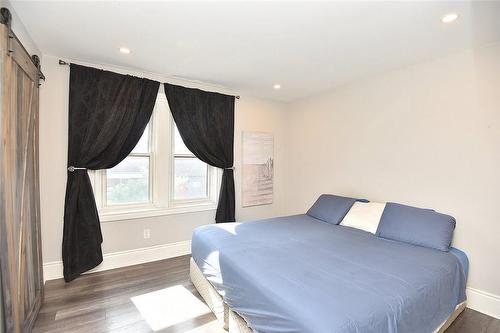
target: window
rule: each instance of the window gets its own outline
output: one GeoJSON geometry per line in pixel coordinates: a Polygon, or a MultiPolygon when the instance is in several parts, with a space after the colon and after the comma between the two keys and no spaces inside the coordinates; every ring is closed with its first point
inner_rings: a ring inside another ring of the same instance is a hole
{"type": "Polygon", "coordinates": [[[150,167],[151,165],[150,128],[149,124],[145,130],[143,135],[131,154],[127,157],[119,164],[113,168],[104,171],[106,187],[105,195],[106,195],[105,201],[107,206],[123,204],[141,204],[151,202],[151,194],[150,167]]]}
{"type": "Polygon", "coordinates": [[[173,147],[173,163],[174,187],[173,196],[174,200],[189,200],[206,199],[209,193],[207,180],[208,178],[208,165],[195,157],[188,149],[185,145],[176,126],[174,123],[173,130],[174,134],[173,147]]]}
{"type": "Polygon", "coordinates": [[[138,143],[131,153],[120,163],[111,169],[95,171],[90,173],[101,221],[109,221],[162,215],[185,212],[215,209],[220,181],[220,172],[215,168],[209,166],[195,157],[185,145],[174,123],[164,93],[160,90],[151,120],[138,143]]]}

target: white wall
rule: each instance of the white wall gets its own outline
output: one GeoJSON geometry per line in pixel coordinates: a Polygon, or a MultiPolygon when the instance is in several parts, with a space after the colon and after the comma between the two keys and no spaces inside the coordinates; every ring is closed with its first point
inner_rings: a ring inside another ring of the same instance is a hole
{"type": "Polygon", "coordinates": [[[456,216],[457,222],[453,245],[464,250],[470,258],[469,286],[500,296],[499,238],[500,234],[500,212],[499,208],[500,188],[500,45],[493,45],[487,48],[472,50],[356,82],[337,89],[293,104],[290,111],[289,138],[290,155],[289,164],[289,197],[288,201],[289,213],[304,212],[321,193],[334,193],[367,198],[374,201],[392,201],[430,208],[456,216]]]}
{"type": "Polygon", "coordinates": [[[287,183],[288,179],[288,113],[286,107],[283,103],[266,101],[261,99],[251,99],[243,96],[238,103],[237,108],[235,124],[235,165],[236,219],[239,221],[254,220],[268,217],[281,216],[286,213],[286,198],[288,191],[287,183]],[[242,158],[241,151],[243,131],[249,131],[270,132],[274,134],[274,196],[272,205],[266,205],[241,208],[242,193],[241,182],[242,158]]]}
{"type": "MultiPolygon", "coordinates": [[[[236,214],[238,220],[281,215],[285,213],[285,201],[287,148],[286,113],[283,104],[242,96],[236,103],[235,144],[235,174],[237,205],[236,214]],[[240,202],[241,130],[269,131],[275,133],[276,147],[275,156],[276,162],[275,201],[272,205],[241,209],[240,202]]],[[[41,206],[43,257],[44,263],[59,262],[61,258],[61,248],[63,224],[63,216],[67,160],[68,100],[69,68],[58,64],[58,57],[44,55],[43,60],[44,73],[47,79],[40,89],[40,144],[41,206]]],[[[102,250],[106,254],[146,247],[190,240],[192,231],[195,227],[214,222],[215,211],[171,215],[151,218],[101,223],[104,241],[102,250]],[[146,227],[151,229],[151,239],[143,239],[143,231],[146,227]]],[[[144,72],[144,76],[162,81],[161,77],[144,72]]],[[[126,71],[108,66],[103,67],[120,72],[126,71]]],[[[141,73],[129,72],[135,75],[141,75],[141,73]]]]}

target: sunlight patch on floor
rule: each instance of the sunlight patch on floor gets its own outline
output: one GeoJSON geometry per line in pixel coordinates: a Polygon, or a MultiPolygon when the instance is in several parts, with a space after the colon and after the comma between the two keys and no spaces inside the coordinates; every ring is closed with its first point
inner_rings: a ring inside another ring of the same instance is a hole
{"type": "Polygon", "coordinates": [[[153,331],[157,331],[189,320],[210,313],[210,309],[206,305],[190,292],[183,285],[177,285],[168,288],[137,296],[131,298],[131,300],[137,308],[146,322],[147,322],[153,331]]]}

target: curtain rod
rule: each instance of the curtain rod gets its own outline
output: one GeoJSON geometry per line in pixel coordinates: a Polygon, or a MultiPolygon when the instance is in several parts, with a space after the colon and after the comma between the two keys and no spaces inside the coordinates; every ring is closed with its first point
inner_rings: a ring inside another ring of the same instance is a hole
{"type": "MultiPolygon", "coordinates": [[[[68,65],[69,67],[70,63],[67,62],[60,59],[59,60],[59,65],[68,65]]],[[[241,96],[238,95],[234,96],[236,99],[240,99],[240,97],[241,96]]]]}

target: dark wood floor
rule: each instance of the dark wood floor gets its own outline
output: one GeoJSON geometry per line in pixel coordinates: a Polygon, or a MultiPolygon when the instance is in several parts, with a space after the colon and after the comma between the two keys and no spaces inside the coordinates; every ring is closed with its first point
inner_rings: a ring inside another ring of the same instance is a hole
{"type": "MultiPolygon", "coordinates": [[[[94,333],[114,332],[136,333],[153,332],[150,323],[146,320],[133,302],[132,298],[179,285],[200,300],[201,298],[189,280],[189,256],[184,256],[165,260],[85,275],[68,284],[61,280],[48,281],[45,286],[45,301],[35,325],[34,332],[94,333]]],[[[457,319],[447,331],[447,333],[500,333],[500,321],[467,308],[457,319]]],[[[157,331],[164,333],[224,333],[212,313],[206,312],[184,320],[176,324],[157,331]]]]}

